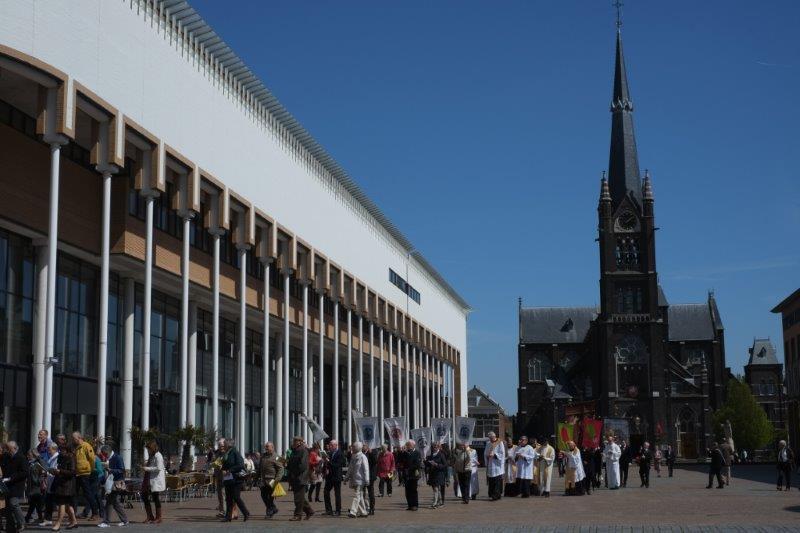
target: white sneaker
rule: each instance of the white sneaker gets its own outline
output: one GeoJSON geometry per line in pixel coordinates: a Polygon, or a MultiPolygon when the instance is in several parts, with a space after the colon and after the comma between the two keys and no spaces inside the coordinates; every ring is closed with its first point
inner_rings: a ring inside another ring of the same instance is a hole
{"type": "Polygon", "coordinates": [[[111,526],[106,522],[100,522],[97,527],[103,528],[107,528],[111,526]]]}
{"type": "Polygon", "coordinates": [[[119,527],[124,527],[128,525],[128,522],[121,522],[116,525],[119,527]]]}
{"type": "Polygon", "coordinates": [[[45,520],[37,524],[41,527],[49,527],[53,525],[53,522],[48,520],[45,520]]]}

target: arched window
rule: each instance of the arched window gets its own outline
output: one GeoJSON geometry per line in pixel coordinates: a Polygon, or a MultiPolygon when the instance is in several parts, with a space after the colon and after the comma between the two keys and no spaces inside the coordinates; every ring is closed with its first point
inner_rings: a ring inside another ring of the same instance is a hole
{"type": "Polygon", "coordinates": [[[690,408],[686,407],[682,409],[679,415],[679,431],[682,433],[695,433],[695,412],[690,408]]]}
{"type": "Polygon", "coordinates": [[[637,269],[640,264],[640,256],[638,239],[634,237],[621,237],[617,239],[617,243],[615,251],[616,260],[618,269],[627,270],[637,269]]]}
{"type": "Polygon", "coordinates": [[[548,356],[542,353],[535,353],[528,362],[528,377],[529,381],[544,381],[550,378],[551,375],[552,365],[548,356]]]}

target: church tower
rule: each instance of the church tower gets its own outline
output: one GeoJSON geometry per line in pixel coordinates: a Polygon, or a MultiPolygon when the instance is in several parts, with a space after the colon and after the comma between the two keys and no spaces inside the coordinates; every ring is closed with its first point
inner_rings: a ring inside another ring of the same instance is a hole
{"type": "Polygon", "coordinates": [[[601,400],[606,416],[625,416],[633,420],[639,419],[641,435],[652,434],[656,423],[664,418],[664,349],[665,333],[664,322],[665,302],[661,301],[656,268],[654,211],[654,198],[651,180],[648,172],[641,179],[633,121],[633,106],[624,58],[621,31],[617,26],[615,68],[611,107],[612,121],[608,174],[602,177],[598,210],[599,220],[600,282],[600,311],[597,318],[601,400]]]}

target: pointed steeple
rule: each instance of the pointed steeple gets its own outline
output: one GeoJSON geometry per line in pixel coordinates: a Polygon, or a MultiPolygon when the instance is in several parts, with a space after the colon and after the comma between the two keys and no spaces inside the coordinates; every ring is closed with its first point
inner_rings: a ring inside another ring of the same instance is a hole
{"type": "Polygon", "coordinates": [[[613,94],[611,106],[612,118],[611,140],[609,166],[609,185],[613,202],[615,206],[627,195],[632,195],[641,206],[641,184],[639,172],[638,158],[633,123],[633,105],[628,84],[623,51],[621,33],[618,27],[616,45],[616,55],[613,94]]]}

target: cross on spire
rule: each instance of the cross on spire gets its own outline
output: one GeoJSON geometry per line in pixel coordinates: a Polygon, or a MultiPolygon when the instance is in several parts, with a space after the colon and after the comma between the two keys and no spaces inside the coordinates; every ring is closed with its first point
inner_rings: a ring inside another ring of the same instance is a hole
{"type": "Polygon", "coordinates": [[[611,5],[615,7],[617,12],[616,25],[619,31],[622,25],[622,6],[625,4],[619,0],[615,0],[613,4],[611,5]]]}

